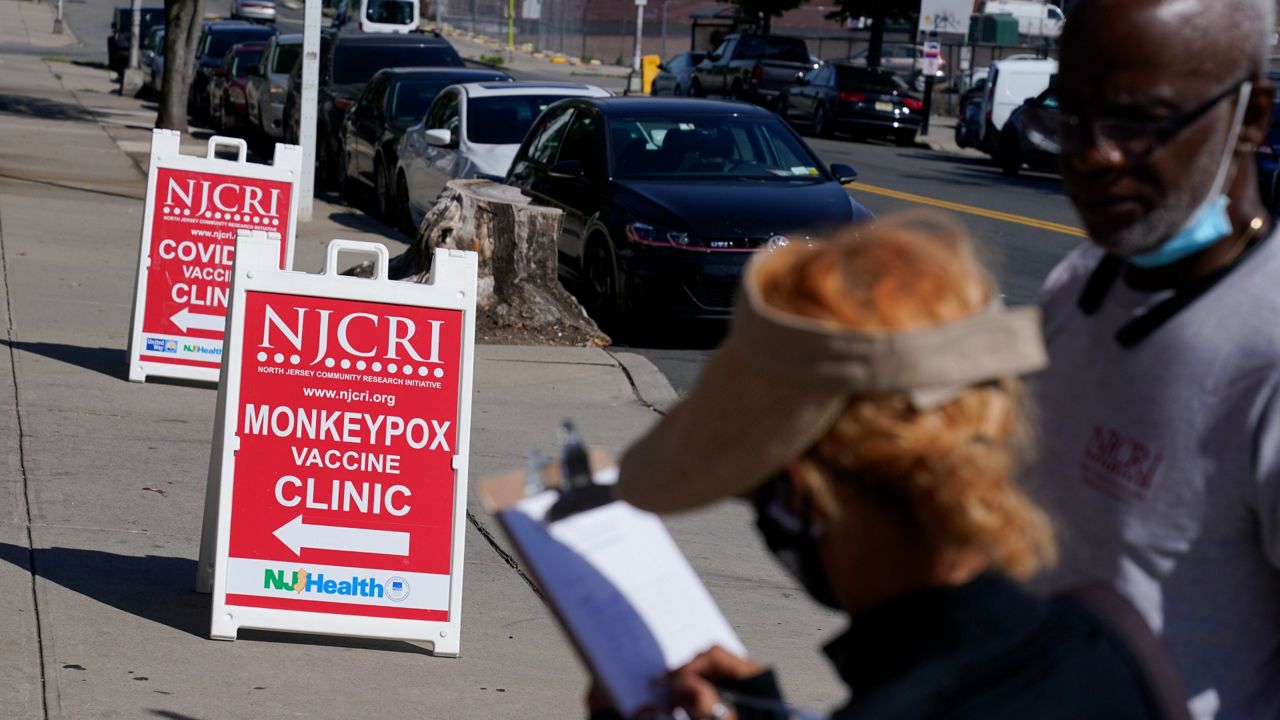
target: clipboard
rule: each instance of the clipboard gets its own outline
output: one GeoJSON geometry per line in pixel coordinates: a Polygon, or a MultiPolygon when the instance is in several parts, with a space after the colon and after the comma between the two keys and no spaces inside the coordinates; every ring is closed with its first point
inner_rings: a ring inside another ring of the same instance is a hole
{"type": "Polygon", "coordinates": [[[498,519],[577,652],[623,717],[633,717],[645,708],[657,709],[666,707],[665,675],[716,644],[744,658],[748,653],[659,518],[614,498],[611,490],[618,474],[609,455],[572,447],[577,434],[572,432],[560,468],[553,463],[537,469],[514,470],[484,479],[480,484],[481,501],[498,519]]]}

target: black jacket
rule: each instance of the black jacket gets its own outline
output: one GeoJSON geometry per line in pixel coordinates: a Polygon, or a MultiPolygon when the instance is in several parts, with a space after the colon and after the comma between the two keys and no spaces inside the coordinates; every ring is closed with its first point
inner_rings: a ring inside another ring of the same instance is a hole
{"type": "MultiPolygon", "coordinates": [[[[1154,720],[1163,716],[1133,654],[1103,623],[1067,599],[1044,600],[1029,595],[999,575],[987,574],[961,587],[929,590],[893,600],[855,617],[847,631],[824,649],[850,692],[850,702],[830,715],[833,720],[1110,720],[1154,720]]],[[[728,688],[743,695],[780,697],[771,672],[728,688]]],[[[785,715],[754,709],[741,702],[737,707],[740,720],[774,720],[785,715]]]]}

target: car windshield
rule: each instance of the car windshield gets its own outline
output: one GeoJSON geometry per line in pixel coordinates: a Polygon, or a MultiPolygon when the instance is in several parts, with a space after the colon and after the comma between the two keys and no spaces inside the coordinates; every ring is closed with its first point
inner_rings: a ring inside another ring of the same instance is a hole
{"type": "Polygon", "coordinates": [[[243,78],[248,76],[250,68],[259,64],[262,56],[262,50],[239,52],[235,55],[232,70],[232,76],[238,78],[243,78]]]}
{"type": "Polygon", "coordinates": [[[906,83],[897,76],[889,72],[857,67],[837,66],[836,68],[839,86],[842,90],[849,89],[870,89],[888,91],[905,91],[909,89],[906,83]]]}
{"type": "MultiPolygon", "coordinates": [[[[163,25],[165,21],[164,8],[159,7],[155,8],[145,8],[141,9],[140,21],[141,31],[144,32],[154,26],[163,25]]],[[[131,8],[124,8],[119,10],[119,16],[117,30],[128,33],[131,29],[132,15],[131,8]]]]}
{"type": "Polygon", "coordinates": [[[301,44],[278,45],[271,72],[274,73],[290,73],[294,65],[301,53],[301,44]]]}
{"type": "Polygon", "coordinates": [[[512,95],[472,98],[467,105],[467,137],[470,142],[478,144],[520,144],[530,127],[546,107],[555,102],[570,96],[559,94],[540,95],[512,95]]]}
{"type": "Polygon", "coordinates": [[[254,40],[264,40],[273,34],[272,30],[264,28],[246,28],[242,29],[228,30],[208,33],[206,41],[201,55],[207,57],[221,57],[233,45],[254,40]]]}
{"type": "Polygon", "coordinates": [[[392,86],[389,113],[392,118],[402,120],[416,120],[421,119],[440,91],[458,81],[454,78],[412,78],[399,81],[392,86]]]}
{"type": "Polygon", "coordinates": [[[366,11],[366,18],[369,22],[402,25],[412,23],[414,3],[408,0],[369,0],[366,11]]]}
{"type": "Polygon", "coordinates": [[[660,116],[614,117],[609,120],[612,176],[622,179],[707,180],[751,180],[781,182],[822,182],[827,180],[817,161],[795,136],[785,128],[777,118],[748,117],[696,113],[682,117],[660,116]]]}
{"type": "Polygon", "coordinates": [[[397,45],[376,46],[366,45],[344,46],[339,43],[334,60],[333,80],[335,84],[350,84],[365,83],[379,70],[392,67],[462,67],[463,62],[452,48],[447,46],[411,46],[397,45]]]}

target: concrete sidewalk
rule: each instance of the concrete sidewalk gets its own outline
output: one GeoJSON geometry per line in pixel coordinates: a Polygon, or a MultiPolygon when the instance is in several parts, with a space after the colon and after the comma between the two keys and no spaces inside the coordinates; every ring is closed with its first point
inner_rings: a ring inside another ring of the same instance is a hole
{"type": "MultiPolygon", "coordinates": [[[[329,718],[415,716],[454,718],[580,718],[587,677],[547,609],[511,559],[505,538],[472,499],[467,530],[461,659],[435,658],[413,643],[250,632],[234,643],[208,641],[209,598],[193,591],[215,393],[209,388],[160,383],[132,384],[124,381],[126,341],[145,183],[141,167],[155,107],[113,94],[106,70],[0,52],[0,320],[6,328],[0,362],[0,699],[5,718],[329,718]]],[[[596,348],[477,347],[471,462],[472,479],[519,463],[530,446],[552,450],[559,419],[575,417],[590,442],[616,453],[659,416],[655,411],[675,399],[668,383],[642,358],[596,348]]],[[[668,524],[749,648],[779,669],[792,699],[811,708],[830,707],[844,694],[816,647],[838,630],[834,616],[810,604],[759,546],[745,508],[728,505],[671,520],[668,524]]],[[[396,254],[404,242],[385,227],[345,207],[320,203],[316,220],[299,227],[298,266],[318,270],[324,241],[336,237],[381,240],[396,254]]],[[[22,27],[30,45],[52,41],[35,20],[51,6],[0,0],[0,28],[22,27]]]]}

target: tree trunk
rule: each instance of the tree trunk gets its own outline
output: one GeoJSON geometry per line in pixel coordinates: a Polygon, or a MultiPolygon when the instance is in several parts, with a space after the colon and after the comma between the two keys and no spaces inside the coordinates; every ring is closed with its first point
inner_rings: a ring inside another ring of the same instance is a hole
{"type": "MultiPolygon", "coordinates": [[[[434,248],[450,248],[473,251],[479,254],[479,275],[477,304],[479,315],[494,327],[525,331],[577,345],[606,346],[610,341],[574,297],[565,290],[558,280],[558,238],[563,218],[561,210],[531,205],[518,189],[484,180],[452,180],[423,220],[408,251],[390,261],[389,277],[427,283],[434,248]]],[[[367,263],[347,272],[367,277],[372,270],[367,263]]]]}
{"type": "Polygon", "coordinates": [[[187,117],[187,99],[193,68],[195,49],[203,27],[202,16],[203,0],[165,0],[166,31],[164,44],[165,62],[163,84],[156,127],[186,132],[188,128],[187,117]]]}
{"type": "Polygon", "coordinates": [[[887,12],[883,3],[877,2],[873,4],[872,26],[867,57],[867,67],[879,68],[882,63],[883,45],[887,12]]]}

